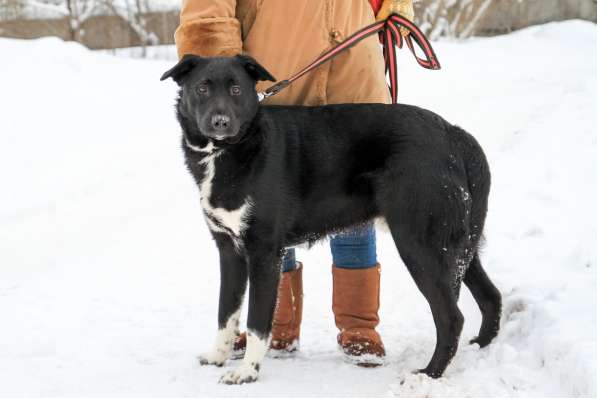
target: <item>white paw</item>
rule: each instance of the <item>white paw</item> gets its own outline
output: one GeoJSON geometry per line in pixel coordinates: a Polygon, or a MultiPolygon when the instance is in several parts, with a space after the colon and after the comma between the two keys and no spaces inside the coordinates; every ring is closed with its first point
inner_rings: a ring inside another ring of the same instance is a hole
{"type": "Polygon", "coordinates": [[[218,350],[211,352],[198,355],[198,358],[200,365],[212,365],[222,367],[227,358],[226,354],[218,350]]]}
{"type": "Polygon", "coordinates": [[[258,378],[259,370],[259,365],[245,365],[243,364],[235,369],[227,372],[220,378],[220,383],[222,383],[230,385],[235,384],[241,384],[255,382],[258,378]]]}

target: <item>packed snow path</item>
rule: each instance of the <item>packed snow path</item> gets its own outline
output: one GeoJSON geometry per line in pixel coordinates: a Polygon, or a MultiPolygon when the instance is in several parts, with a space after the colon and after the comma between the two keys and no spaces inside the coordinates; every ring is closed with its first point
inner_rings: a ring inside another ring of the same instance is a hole
{"type": "Polygon", "coordinates": [[[388,235],[381,231],[378,245],[382,271],[381,331],[388,353],[386,367],[365,370],[343,362],[335,344],[336,331],[331,310],[331,260],[326,243],[299,255],[305,266],[305,308],[301,353],[291,359],[265,359],[258,384],[229,387],[216,382],[225,369],[198,366],[195,355],[209,348],[216,331],[218,276],[217,254],[202,218],[197,190],[184,168],[173,107],[176,86],[158,80],[173,61],[146,61],[117,58],[54,39],[23,41],[0,39],[2,70],[0,74],[0,182],[0,394],[4,397],[230,397],[384,397],[442,398],[515,397],[597,397],[597,289],[597,220],[593,212],[597,186],[597,50],[597,24],[574,21],[531,28],[505,36],[434,44],[444,69],[438,72],[420,69],[407,51],[400,51],[400,100],[434,110],[473,133],[485,148],[492,167],[493,183],[483,259],[485,268],[505,296],[502,332],[492,345],[484,350],[465,344],[478,330],[480,315],[466,288],[460,301],[466,320],[461,347],[443,379],[434,381],[410,372],[427,364],[434,346],[435,331],[428,306],[405,270],[388,235]]]}

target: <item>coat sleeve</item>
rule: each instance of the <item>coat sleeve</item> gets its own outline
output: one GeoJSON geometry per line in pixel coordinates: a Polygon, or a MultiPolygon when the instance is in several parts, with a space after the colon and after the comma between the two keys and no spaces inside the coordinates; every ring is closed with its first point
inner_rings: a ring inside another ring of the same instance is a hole
{"type": "Polygon", "coordinates": [[[186,54],[193,54],[203,56],[229,56],[238,54],[242,52],[241,28],[239,21],[235,18],[236,0],[183,0],[180,18],[180,24],[175,33],[175,40],[179,58],[186,54]]]}

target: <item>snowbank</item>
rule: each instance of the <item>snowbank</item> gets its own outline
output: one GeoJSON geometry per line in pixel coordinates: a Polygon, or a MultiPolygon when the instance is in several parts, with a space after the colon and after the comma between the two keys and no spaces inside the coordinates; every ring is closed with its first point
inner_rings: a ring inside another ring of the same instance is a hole
{"type": "Polygon", "coordinates": [[[405,271],[388,236],[380,233],[379,254],[383,268],[380,330],[388,350],[387,367],[363,370],[343,362],[336,348],[331,302],[330,256],[325,244],[300,255],[305,264],[305,315],[301,353],[290,360],[265,360],[260,383],[236,388],[216,384],[222,369],[199,367],[193,356],[210,346],[216,327],[218,277],[217,254],[202,219],[195,186],[184,169],[173,108],[175,85],[157,81],[170,62],[122,59],[50,38],[30,42],[0,39],[4,62],[0,82],[0,180],[3,188],[0,197],[0,384],[5,397],[130,397],[141,396],[228,397],[233,389],[237,396],[414,397],[597,397],[597,313],[594,309],[597,281],[597,223],[591,211],[597,189],[595,180],[597,77],[597,25],[578,20],[535,27],[506,36],[435,44],[443,69],[439,72],[421,70],[406,51],[401,51],[400,100],[430,108],[475,134],[485,148],[493,170],[493,183],[483,262],[505,297],[502,332],[493,345],[483,350],[463,343],[476,334],[480,315],[467,291],[460,301],[467,320],[459,353],[442,380],[430,380],[409,372],[425,365],[434,346],[435,331],[428,306],[405,271]]]}

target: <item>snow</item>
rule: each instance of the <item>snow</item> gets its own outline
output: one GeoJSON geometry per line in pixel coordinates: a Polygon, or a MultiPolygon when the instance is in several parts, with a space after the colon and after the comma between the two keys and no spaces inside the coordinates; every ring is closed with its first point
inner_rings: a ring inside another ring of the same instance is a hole
{"type": "MultiPolygon", "coordinates": [[[[147,4],[147,2],[133,3],[127,0],[81,0],[72,2],[73,6],[74,14],[80,22],[92,16],[99,15],[107,15],[114,14],[115,11],[125,17],[125,19],[133,23],[132,18],[128,18],[126,14],[133,9],[137,9],[137,3],[145,11],[153,12],[164,11],[175,11],[180,9],[180,0],[151,0],[151,4],[147,4]]],[[[52,19],[63,18],[70,15],[66,0],[27,0],[20,3],[18,9],[7,15],[12,19],[26,18],[27,19],[41,19],[39,18],[52,19]]]]}
{"type": "Polygon", "coordinates": [[[405,50],[400,51],[401,100],[434,110],[473,133],[485,148],[494,174],[483,259],[485,268],[504,295],[504,313],[501,333],[492,345],[484,349],[465,344],[477,331],[481,316],[465,288],[460,301],[466,320],[460,349],[442,380],[431,380],[410,371],[425,366],[434,348],[435,332],[428,306],[405,270],[387,233],[380,232],[378,247],[383,271],[379,330],[389,351],[385,367],[365,370],[344,362],[335,344],[336,330],[331,309],[331,259],[325,243],[298,255],[305,264],[305,311],[300,353],[294,358],[265,360],[258,383],[238,387],[216,384],[219,377],[237,364],[231,360],[223,368],[199,367],[195,355],[208,349],[216,335],[218,277],[217,255],[201,214],[197,189],[184,167],[173,107],[176,86],[158,80],[173,61],[119,58],[51,38],[29,41],[0,39],[4,62],[0,82],[0,180],[3,184],[0,199],[0,382],[3,397],[223,397],[234,396],[467,398],[488,397],[597,397],[597,312],[594,308],[597,280],[597,221],[591,210],[596,192],[597,64],[597,24],[573,21],[535,27],[506,36],[434,43],[443,68],[440,72],[422,70],[405,50]]]}

